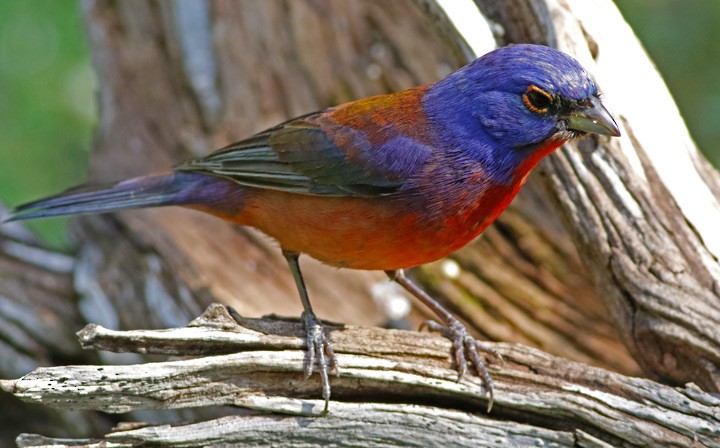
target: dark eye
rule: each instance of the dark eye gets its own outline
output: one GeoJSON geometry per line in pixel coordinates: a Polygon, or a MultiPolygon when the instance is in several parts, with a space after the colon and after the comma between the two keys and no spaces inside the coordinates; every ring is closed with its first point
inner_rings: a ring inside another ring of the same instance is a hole
{"type": "Polygon", "coordinates": [[[547,112],[553,101],[552,95],[541,89],[531,84],[523,95],[523,101],[528,108],[533,112],[542,114],[547,112]]]}

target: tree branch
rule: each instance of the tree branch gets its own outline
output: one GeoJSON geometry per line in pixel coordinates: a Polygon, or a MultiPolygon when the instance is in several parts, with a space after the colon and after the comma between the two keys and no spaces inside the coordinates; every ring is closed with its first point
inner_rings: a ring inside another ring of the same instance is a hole
{"type": "MultiPolygon", "coordinates": [[[[72,271],[75,261],[74,257],[45,247],[20,223],[0,226],[0,378],[14,378],[24,375],[40,366],[47,366],[57,364],[97,362],[92,353],[81,351],[73,332],[85,323],[81,315],[72,282],[72,271]]],[[[0,446],[15,439],[19,430],[30,431],[42,431],[60,436],[79,435],[88,435],[108,430],[111,425],[100,413],[79,413],[29,405],[8,394],[0,394],[0,446]]],[[[5,215],[5,209],[0,204],[0,221],[5,215]]]]}
{"type": "MultiPolygon", "coordinates": [[[[239,327],[223,306],[215,305],[189,327],[166,330],[113,331],[91,324],[78,334],[84,348],[203,357],[125,366],[77,366],[42,368],[17,380],[2,380],[0,387],[24,400],[60,408],[89,409],[118,413],[141,409],[162,409],[230,405],[279,414],[301,415],[308,419],[273,416],[280,438],[295,432],[295,440],[313,439],[324,444],[340,440],[371,441],[388,428],[383,443],[396,444],[412,436],[428,417],[436,424],[416,435],[423,440],[439,442],[456,436],[470,447],[472,440],[527,440],[532,437],[570,447],[584,434],[612,444],[683,446],[719,444],[720,401],[693,386],[677,389],[560,359],[531,348],[506,344],[493,344],[507,360],[503,366],[490,365],[497,389],[495,410],[488,416],[482,416],[487,400],[480,380],[472,376],[456,383],[456,372],[449,367],[450,343],[434,334],[372,328],[337,328],[331,332],[340,367],[340,375],[332,378],[333,397],[328,418],[313,419],[322,413],[323,401],[307,397],[319,397],[318,378],[302,379],[301,323],[274,318],[244,319],[239,327]],[[311,429],[303,433],[304,421],[311,429]],[[358,432],[357,425],[369,425],[358,432]],[[481,415],[467,415],[467,410],[481,415]]],[[[177,431],[168,427],[151,427],[108,434],[107,441],[164,441],[175,443],[208,442],[212,434],[215,440],[248,442],[255,440],[268,418],[257,413],[183,426],[177,431]],[[256,428],[226,439],[229,428],[256,428]]],[[[20,438],[34,444],[34,438],[20,438]]]]}

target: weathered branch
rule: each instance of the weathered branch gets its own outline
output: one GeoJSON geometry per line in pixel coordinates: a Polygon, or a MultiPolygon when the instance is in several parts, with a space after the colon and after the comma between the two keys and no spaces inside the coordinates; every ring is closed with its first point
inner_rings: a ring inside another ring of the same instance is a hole
{"type": "MultiPolygon", "coordinates": [[[[78,334],[84,347],[118,351],[203,356],[198,358],[125,366],[79,366],[42,368],[18,380],[2,380],[0,387],[25,400],[61,408],[126,412],[132,410],[234,405],[279,414],[301,415],[306,418],[273,416],[274,440],[313,440],[320,445],[348,441],[398,445],[417,436],[422,446],[457,438],[460,445],[477,446],[477,440],[526,442],[532,438],[564,446],[579,446],[584,433],[604,443],[655,446],[710,446],[720,444],[720,400],[692,386],[675,389],[644,379],[629,377],[561,359],[521,345],[494,344],[507,360],[503,366],[490,366],[496,382],[496,409],[488,416],[482,416],[486,403],[481,381],[473,376],[456,383],[456,373],[449,366],[450,342],[437,335],[396,330],[347,327],[331,332],[340,367],[340,375],[332,378],[333,396],[329,416],[319,417],[324,406],[319,397],[319,381],[302,379],[301,323],[274,319],[242,319],[243,326],[237,326],[223,306],[215,305],[189,327],[169,330],[112,331],[92,324],[78,334]]],[[[253,413],[183,426],[178,429],[160,426],[114,432],[105,437],[112,442],[223,443],[230,441],[250,443],[262,435],[268,417],[253,413]],[[230,436],[228,431],[240,428],[250,429],[230,436]]],[[[20,446],[31,446],[38,439],[22,437],[20,446]]]]}
{"type": "MultiPolygon", "coordinates": [[[[260,413],[251,413],[191,424],[154,427],[126,428],[122,426],[102,440],[72,440],[73,447],[99,447],[103,443],[112,443],[113,447],[129,447],[147,443],[170,447],[181,446],[198,446],[209,447],[236,444],[243,446],[283,446],[289,444],[315,446],[346,446],[350,444],[358,446],[397,446],[410,444],[420,447],[446,444],[451,436],[453,446],[466,447],[500,444],[508,446],[529,446],[542,443],[546,446],[608,446],[582,431],[550,431],[531,426],[498,421],[462,412],[412,405],[382,405],[337,404],[333,412],[321,420],[312,418],[268,416],[260,413]]],[[[57,447],[57,440],[31,435],[22,435],[17,439],[20,447],[57,447]]]]}
{"type": "Polygon", "coordinates": [[[504,27],[503,43],[531,41],[553,45],[574,55],[593,72],[606,94],[606,100],[620,121],[625,139],[589,139],[565,147],[541,166],[547,188],[568,226],[625,343],[637,361],[649,374],[679,383],[694,381],[706,390],[720,391],[720,241],[717,230],[720,217],[717,176],[707,176],[707,169],[691,140],[666,87],[615,6],[610,1],[560,0],[514,0],[502,3],[492,0],[476,0],[491,18],[504,27]],[[648,95],[652,97],[652,107],[647,102],[648,95]]]}
{"type": "MultiPolygon", "coordinates": [[[[72,285],[73,257],[45,247],[20,224],[0,225],[0,378],[17,378],[41,366],[97,361],[90,352],[83,352],[78,345],[74,331],[84,324],[72,285]]],[[[29,405],[8,394],[0,394],[0,446],[15,439],[19,431],[38,431],[59,436],[89,435],[110,429],[110,422],[96,413],[77,413],[29,405]]],[[[4,209],[0,205],[0,221],[5,215],[4,209]]]]}

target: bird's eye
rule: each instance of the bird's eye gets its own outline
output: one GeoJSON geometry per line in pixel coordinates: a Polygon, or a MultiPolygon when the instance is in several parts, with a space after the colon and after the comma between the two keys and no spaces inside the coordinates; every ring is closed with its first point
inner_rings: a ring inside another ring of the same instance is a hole
{"type": "Polygon", "coordinates": [[[522,97],[525,104],[532,112],[543,114],[547,112],[553,101],[552,95],[534,85],[530,85],[522,97]]]}

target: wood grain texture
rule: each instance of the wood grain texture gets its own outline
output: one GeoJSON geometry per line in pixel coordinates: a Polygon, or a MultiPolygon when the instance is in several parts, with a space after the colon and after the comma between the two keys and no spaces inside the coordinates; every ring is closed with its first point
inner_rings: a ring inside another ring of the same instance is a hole
{"type": "Polygon", "coordinates": [[[718,260],[717,224],[720,220],[720,200],[717,175],[708,175],[707,164],[694,146],[667,89],[615,6],[608,1],[540,0],[515,0],[501,3],[490,0],[477,0],[504,29],[503,43],[529,41],[553,45],[575,56],[595,74],[614,114],[618,117],[625,137],[618,139],[587,139],[565,147],[542,164],[540,170],[550,197],[565,220],[584,262],[591,270],[598,293],[605,303],[625,345],[647,374],[679,384],[692,382],[709,391],[720,391],[720,267],[718,260]],[[653,111],[643,106],[647,95],[652,95],[653,111]],[[622,67],[630,61],[632,70],[622,67]]]}
{"type": "MultiPolygon", "coordinates": [[[[24,375],[41,366],[98,362],[93,353],[81,350],[74,334],[78,327],[84,324],[73,287],[72,274],[75,259],[71,256],[46,247],[21,225],[16,223],[0,226],[0,378],[14,378],[24,375]]],[[[0,446],[9,446],[21,431],[32,431],[61,436],[87,436],[108,431],[112,423],[98,413],[88,412],[74,412],[30,405],[9,394],[2,393],[0,397],[0,446]]],[[[0,204],[0,220],[5,214],[5,210],[0,204]]]]}
{"type": "MultiPolygon", "coordinates": [[[[239,327],[223,306],[215,305],[186,329],[113,331],[92,324],[78,334],[85,348],[195,356],[188,359],[123,366],[79,366],[42,368],[18,380],[1,380],[0,387],[25,400],[60,408],[93,409],[114,413],[138,409],[180,408],[233,405],[274,414],[272,418],[254,412],[186,425],[122,429],[108,434],[104,440],[117,443],[164,442],[172,446],[185,444],[258,443],[263,440],[284,443],[323,445],[352,441],[358,444],[402,446],[441,445],[451,437],[461,446],[496,445],[501,442],[530,446],[579,446],[580,433],[600,444],[655,446],[717,446],[720,442],[720,400],[692,386],[674,389],[645,379],[633,378],[555,357],[522,345],[494,344],[507,360],[504,365],[491,367],[496,383],[496,406],[491,416],[484,415],[486,394],[479,379],[472,376],[456,383],[456,374],[448,365],[449,342],[440,336],[406,331],[348,327],[331,332],[341,372],[332,381],[334,398],[328,415],[322,416],[323,402],[319,399],[319,381],[302,379],[302,348],[295,336],[302,331],[300,323],[269,319],[244,319],[239,327]],[[265,433],[271,420],[273,435],[265,433]],[[373,396],[387,403],[374,403],[373,396]]],[[[38,438],[20,437],[20,446],[34,446],[38,438]]]]}

